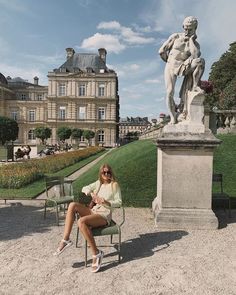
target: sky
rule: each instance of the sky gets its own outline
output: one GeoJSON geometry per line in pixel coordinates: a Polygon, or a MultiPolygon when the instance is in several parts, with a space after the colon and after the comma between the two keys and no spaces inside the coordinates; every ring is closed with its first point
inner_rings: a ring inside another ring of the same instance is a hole
{"type": "Polygon", "coordinates": [[[64,63],[66,59],[66,47],[72,47],[78,53],[97,53],[98,48],[104,47],[107,51],[107,66],[117,72],[119,81],[120,111],[120,117],[138,117],[158,118],[160,113],[167,113],[165,98],[164,71],[165,64],[157,52],[165,40],[173,33],[182,32],[182,24],[185,17],[194,15],[198,20],[197,39],[201,47],[201,53],[206,62],[206,67],[202,80],[208,80],[210,70],[213,63],[229,48],[229,44],[235,41],[236,16],[235,18],[236,0],[39,0],[0,0],[0,72],[5,76],[20,77],[33,83],[33,76],[39,76],[39,85],[48,85],[47,74],[64,63]]]}

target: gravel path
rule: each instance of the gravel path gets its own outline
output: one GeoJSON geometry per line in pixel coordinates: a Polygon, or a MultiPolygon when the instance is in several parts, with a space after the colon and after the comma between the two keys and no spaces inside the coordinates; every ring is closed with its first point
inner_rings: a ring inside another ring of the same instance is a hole
{"type": "MultiPolygon", "coordinates": [[[[105,254],[101,271],[96,274],[91,273],[90,267],[84,268],[84,241],[80,236],[80,247],[76,249],[74,245],[57,258],[52,255],[57,247],[63,232],[64,217],[61,212],[61,226],[55,226],[55,212],[49,212],[46,220],[43,219],[43,201],[33,200],[35,201],[27,201],[0,203],[0,294],[30,294],[63,294],[67,295],[76,294],[125,294],[157,294],[161,295],[184,294],[191,295],[195,294],[230,295],[236,294],[236,213],[234,209],[230,220],[225,217],[224,212],[220,212],[221,230],[159,230],[154,225],[153,216],[149,208],[126,208],[126,220],[122,232],[122,263],[118,264],[115,249],[109,246],[109,237],[96,239],[99,246],[104,250],[105,254]]],[[[71,238],[75,242],[76,227],[74,226],[71,238]]]]}

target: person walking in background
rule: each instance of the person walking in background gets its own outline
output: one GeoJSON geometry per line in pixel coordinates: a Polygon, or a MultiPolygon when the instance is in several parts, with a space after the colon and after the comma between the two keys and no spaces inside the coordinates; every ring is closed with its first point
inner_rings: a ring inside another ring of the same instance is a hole
{"type": "Polygon", "coordinates": [[[72,241],[69,239],[76,213],[78,213],[80,217],[78,221],[78,227],[90,246],[93,259],[92,268],[92,272],[96,272],[100,269],[104,253],[97,248],[91,229],[94,228],[109,225],[112,217],[112,208],[121,206],[122,202],[121,193],[119,185],[115,178],[112,168],[108,164],[104,164],[100,167],[98,180],[82,188],[82,191],[87,195],[91,195],[92,199],[90,206],[86,206],[77,202],[70,203],[68,209],[66,216],[64,234],[57,250],[54,255],[59,255],[67,248],[72,245],[72,241]]]}

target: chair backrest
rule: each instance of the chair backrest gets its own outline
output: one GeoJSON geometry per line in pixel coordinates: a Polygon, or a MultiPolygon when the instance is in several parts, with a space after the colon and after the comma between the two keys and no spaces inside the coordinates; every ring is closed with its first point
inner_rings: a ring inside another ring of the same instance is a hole
{"type": "Polygon", "coordinates": [[[62,198],[65,196],[71,196],[73,195],[73,191],[72,180],[67,178],[65,178],[62,176],[48,176],[46,177],[45,178],[45,186],[47,198],[53,198],[58,197],[62,198]]]}
{"type": "Polygon", "coordinates": [[[219,173],[220,174],[213,174],[212,178],[212,182],[214,183],[218,183],[220,185],[220,189],[223,194],[223,175],[219,173]]]}

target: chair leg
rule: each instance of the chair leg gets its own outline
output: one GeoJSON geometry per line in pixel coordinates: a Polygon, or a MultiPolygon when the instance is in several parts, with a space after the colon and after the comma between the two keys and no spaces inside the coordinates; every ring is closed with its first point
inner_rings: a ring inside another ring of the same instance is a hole
{"type": "Polygon", "coordinates": [[[78,248],[78,244],[79,232],[79,228],[77,227],[76,241],[76,248],[78,248]]]}
{"type": "Polygon", "coordinates": [[[56,220],[58,227],[59,225],[59,218],[58,205],[56,205],[56,220]]]}
{"type": "Polygon", "coordinates": [[[113,235],[111,233],[110,240],[111,245],[113,241],[113,235]]]}
{"type": "Polygon", "coordinates": [[[119,231],[119,237],[118,252],[118,261],[120,264],[121,258],[121,231],[119,231]]]}
{"type": "Polygon", "coordinates": [[[85,267],[87,267],[87,240],[85,240],[85,267]]]}
{"type": "Polygon", "coordinates": [[[45,199],[44,212],[44,220],[46,217],[46,211],[47,203],[45,199]]]}
{"type": "Polygon", "coordinates": [[[228,206],[229,212],[229,216],[231,219],[231,200],[229,196],[228,206]]]}

